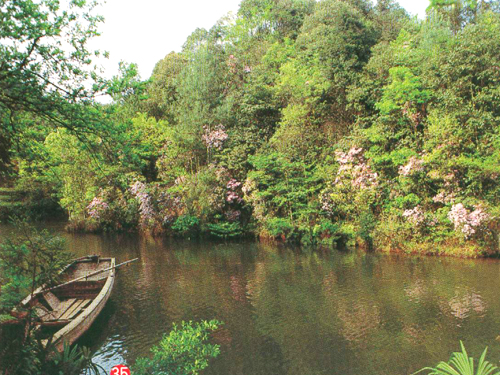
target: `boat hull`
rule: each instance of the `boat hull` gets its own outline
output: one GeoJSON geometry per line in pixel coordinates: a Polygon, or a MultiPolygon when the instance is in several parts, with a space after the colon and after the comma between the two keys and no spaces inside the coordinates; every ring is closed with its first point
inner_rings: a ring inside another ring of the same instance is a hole
{"type": "MultiPolygon", "coordinates": [[[[77,341],[90,327],[103,309],[111,295],[115,280],[115,269],[112,269],[109,274],[105,283],[98,295],[86,309],[75,319],[54,334],[52,341],[57,351],[61,352],[64,348],[65,343],[71,345],[77,341]]],[[[112,266],[115,266],[115,259],[112,257],[112,266]]]]}
{"type": "Polygon", "coordinates": [[[42,341],[45,346],[50,346],[59,352],[63,351],[65,345],[72,345],[88,330],[105,306],[111,295],[114,286],[116,271],[115,258],[102,258],[95,256],[90,256],[75,261],[64,268],[60,274],[65,282],[59,286],[46,289],[44,285],[36,291],[33,297],[29,296],[21,303],[26,306],[31,303],[39,317],[37,323],[41,330],[52,327],[62,327],[56,331],[52,330],[49,338],[42,341]]]}

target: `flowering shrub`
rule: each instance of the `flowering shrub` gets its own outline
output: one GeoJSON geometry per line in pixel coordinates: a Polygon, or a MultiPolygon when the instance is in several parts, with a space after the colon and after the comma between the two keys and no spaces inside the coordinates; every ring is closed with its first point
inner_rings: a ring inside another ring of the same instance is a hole
{"type": "Polygon", "coordinates": [[[490,215],[489,215],[480,207],[476,206],[474,211],[470,212],[466,209],[462,203],[454,204],[448,214],[448,217],[452,222],[456,231],[460,231],[464,235],[465,239],[469,239],[490,219],[490,215]]]}
{"type": "Polygon", "coordinates": [[[399,174],[403,176],[409,176],[421,171],[423,171],[423,160],[419,159],[414,156],[413,156],[411,157],[410,157],[406,165],[402,166],[399,167],[399,174]]]}
{"type": "Polygon", "coordinates": [[[135,197],[139,203],[139,210],[140,214],[141,222],[143,226],[149,226],[154,218],[154,213],[155,213],[151,196],[148,192],[145,184],[139,181],[137,181],[130,187],[130,191],[135,197]]]}
{"type": "Polygon", "coordinates": [[[208,148],[210,149],[214,148],[219,150],[222,149],[223,144],[225,140],[227,140],[228,136],[223,125],[219,124],[212,130],[207,126],[203,126],[204,132],[202,138],[208,148]]]}
{"type": "Polygon", "coordinates": [[[177,218],[183,211],[184,206],[181,197],[171,193],[162,191],[158,194],[157,203],[160,218],[162,226],[168,226],[173,224],[177,218]]]}
{"type": "Polygon", "coordinates": [[[258,188],[258,184],[256,180],[250,177],[245,180],[245,182],[242,187],[242,191],[244,194],[245,201],[250,203],[252,207],[253,211],[253,215],[259,222],[263,222],[265,219],[266,210],[265,201],[260,196],[260,192],[258,188]]]}
{"type": "Polygon", "coordinates": [[[334,216],[335,208],[335,204],[332,198],[332,194],[333,192],[331,188],[328,188],[321,192],[320,196],[321,210],[325,213],[330,217],[334,216]]]}
{"type": "Polygon", "coordinates": [[[87,207],[87,212],[90,218],[94,219],[95,220],[100,220],[104,213],[109,210],[109,205],[100,197],[94,197],[94,198],[91,202],[87,207]]]}
{"type": "Polygon", "coordinates": [[[437,195],[432,198],[434,203],[441,203],[445,204],[452,203],[455,201],[455,193],[453,192],[447,192],[443,190],[442,189],[437,195]]]}
{"type": "Polygon", "coordinates": [[[233,178],[227,183],[226,187],[228,190],[226,194],[226,200],[228,203],[232,203],[236,202],[237,203],[241,203],[243,200],[236,191],[242,184],[233,178]]]}
{"type": "Polygon", "coordinates": [[[403,218],[404,216],[407,220],[407,221],[415,225],[416,226],[421,226],[425,221],[425,215],[423,211],[420,206],[417,206],[412,209],[406,209],[403,213],[403,218]]]}
{"type": "Polygon", "coordinates": [[[338,150],[335,152],[336,160],[340,165],[334,184],[343,184],[345,180],[349,180],[354,188],[365,189],[377,186],[378,182],[377,180],[378,174],[372,171],[363,155],[363,149],[361,148],[352,147],[347,153],[338,150]]]}

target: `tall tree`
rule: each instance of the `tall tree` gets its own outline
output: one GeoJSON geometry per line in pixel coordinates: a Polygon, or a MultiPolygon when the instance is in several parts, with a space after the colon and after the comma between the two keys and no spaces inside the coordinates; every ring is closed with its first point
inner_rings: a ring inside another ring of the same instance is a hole
{"type": "Polygon", "coordinates": [[[92,57],[100,53],[87,49],[87,41],[98,34],[97,27],[104,18],[93,14],[94,8],[98,5],[97,1],[73,0],[67,3],[59,0],[0,0],[0,124],[0,167],[5,167],[9,158],[8,148],[11,144],[13,135],[20,131],[21,117],[27,115],[42,118],[56,125],[66,127],[82,138],[88,133],[96,130],[94,126],[97,120],[85,112],[85,105],[92,102],[95,93],[102,88],[102,83],[92,69],[92,57]],[[88,83],[94,81],[93,86],[88,83]]]}

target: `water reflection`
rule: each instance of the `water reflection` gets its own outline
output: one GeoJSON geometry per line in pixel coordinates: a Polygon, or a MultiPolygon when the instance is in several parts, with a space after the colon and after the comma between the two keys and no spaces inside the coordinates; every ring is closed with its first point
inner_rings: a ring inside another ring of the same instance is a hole
{"type": "MultiPolygon", "coordinates": [[[[410,374],[422,367],[449,357],[450,353],[458,348],[458,340],[464,340],[469,351],[477,355],[488,344],[490,359],[500,358],[500,346],[495,340],[500,330],[500,311],[498,261],[396,256],[356,253],[301,251],[254,243],[226,244],[164,240],[127,235],[66,235],[69,249],[78,255],[96,253],[115,256],[119,261],[139,257],[140,261],[121,270],[110,302],[95,324],[81,341],[95,351],[95,360],[107,369],[120,362],[131,363],[139,356],[147,355],[149,350],[174,323],[182,320],[219,319],[226,323],[214,337],[222,346],[223,354],[208,367],[207,374],[376,374],[393,375],[410,374]]],[[[0,235],[8,230],[0,226],[0,235]]]]}

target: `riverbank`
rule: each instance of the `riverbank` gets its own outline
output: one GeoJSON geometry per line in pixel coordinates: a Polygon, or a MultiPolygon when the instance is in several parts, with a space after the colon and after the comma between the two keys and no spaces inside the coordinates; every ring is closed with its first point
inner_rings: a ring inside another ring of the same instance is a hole
{"type": "Polygon", "coordinates": [[[459,238],[451,238],[437,242],[433,242],[428,238],[418,242],[401,227],[399,231],[391,232],[373,232],[377,237],[362,237],[339,231],[335,232],[321,232],[312,226],[306,231],[285,231],[273,236],[266,230],[241,230],[234,234],[223,236],[220,232],[216,235],[207,228],[197,227],[181,233],[163,228],[152,230],[145,228],[103,228],[94,224],[89,227],[85,222],[81,222],[77,225],[66,220],[62,221],[57,216],[51,220],[44,219],[43,223],[52,222],[54,230],[81,235],[88,234],[100,235],[127,234],[156,239],[184,239],[214,243],[236,243],[253,241],[274,246],[289,246],[330,251],[340,250],[345,251],[361,250],[370,253],[398,254],[453,257],[462,258],[497,258],[500,254],[499,246],[495,246],[499,238],[492,233],[488,244],[469,241],[459,238]]]}

